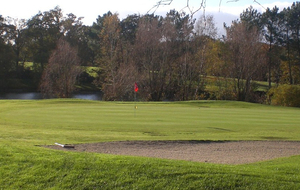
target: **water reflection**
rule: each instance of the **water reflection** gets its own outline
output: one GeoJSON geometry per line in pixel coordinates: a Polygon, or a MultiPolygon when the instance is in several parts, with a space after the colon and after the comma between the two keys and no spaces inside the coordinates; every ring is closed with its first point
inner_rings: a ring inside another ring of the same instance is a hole
{"type": "Polygon", "coordinates": [[[102,97],[100,93],[93,93],[91,94],[75,94],[71,97],[74,98],[78,99],[93,100],[102,100],[102,97]]]}
{"type": "MultiPolygon", "coordinates": [[[[43,99],[43,97],[41,93],[33,92],[27,92],[25,93],[12,93],[0,94],[0,99],[12,99],[29,100],[36,100],[43,99]]],[[[72,96],[72,98],[80,99],[91,100],[102,100],[102,96],[101,93],[77,93],[72,96]]]]}

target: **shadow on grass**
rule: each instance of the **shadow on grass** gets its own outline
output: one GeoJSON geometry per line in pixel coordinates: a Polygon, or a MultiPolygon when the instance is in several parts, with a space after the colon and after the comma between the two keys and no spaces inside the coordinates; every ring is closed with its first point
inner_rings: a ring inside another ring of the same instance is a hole
{"type": "Polygon", "coordinates": [[[226,129],[222,128],[212,127],[207,127],[207,128],[216,130],[223,131],[233,132],[233,130],[226,129]]]}
{"type": "Polygon", "coordinates": [[[281,137],[267,136],[262,136],[264,137],[259,137],[266,140],[288,140],[290,139],[285,137],[281,137]]]}

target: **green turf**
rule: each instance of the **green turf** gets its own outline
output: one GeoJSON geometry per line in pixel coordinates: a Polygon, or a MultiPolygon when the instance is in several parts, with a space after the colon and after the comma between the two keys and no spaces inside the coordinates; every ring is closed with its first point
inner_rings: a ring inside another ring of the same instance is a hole
{"type": "Polygon", "coordinates": [[[0,101],[0,189],[162,189],[300,189],[300,156],[296,156],[257,163],[242,165],[226,165],[167,160],[159,159],[109,155],[90,153],[75,153],[46,149],[36,145],[54,144],[55,142],[64,143],[80,143],[121,140],[296,140],[300,140],[300,109],[268,106],[241,102],[219,101],[204,101],[168,103],[137,103],[138,109],[134,109],[134,102],[102,102],[60,99],[62,100],[21,101],[0,101]]]}

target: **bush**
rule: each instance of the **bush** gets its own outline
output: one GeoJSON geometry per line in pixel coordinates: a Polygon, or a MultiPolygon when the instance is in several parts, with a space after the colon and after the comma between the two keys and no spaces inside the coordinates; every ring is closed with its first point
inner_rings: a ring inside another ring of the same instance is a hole
{"type": "Polygon", "coordinates": [[[280,85],[280,86],[273,88],[270,89],[268,93],[268,102],[272,105],[277,105],[293,107],[300,107],[300,86],[298,85],[280,85]]]}

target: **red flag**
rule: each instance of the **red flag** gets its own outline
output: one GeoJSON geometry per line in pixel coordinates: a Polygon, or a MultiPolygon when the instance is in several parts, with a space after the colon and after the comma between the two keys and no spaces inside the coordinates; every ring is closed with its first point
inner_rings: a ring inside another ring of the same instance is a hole
{"type": "Polygon", "coordinates": [[[136,93],[138,90],[138,86],[136,82],[135,81],[134,89],[136,93]]]}

